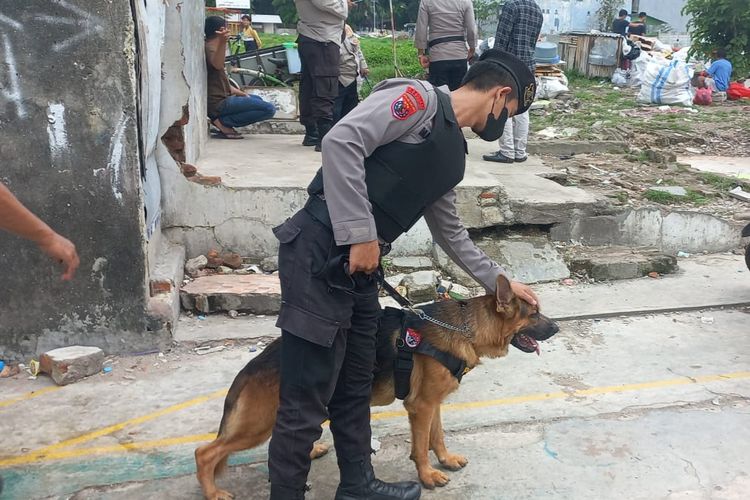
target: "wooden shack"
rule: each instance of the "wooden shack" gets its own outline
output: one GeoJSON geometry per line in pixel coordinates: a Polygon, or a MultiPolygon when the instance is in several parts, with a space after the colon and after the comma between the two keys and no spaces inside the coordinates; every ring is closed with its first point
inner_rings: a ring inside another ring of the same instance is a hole
{"type": "Polygon", "coordinates": [[[622,50],[623,37],[613,33],[597,33],[571,32],[560,35],[559,44],[559,54],[562,60],[566,61],[567,68],[574,70],[590,78],[611,78],[615,70],[619,67],[622,50]]]}

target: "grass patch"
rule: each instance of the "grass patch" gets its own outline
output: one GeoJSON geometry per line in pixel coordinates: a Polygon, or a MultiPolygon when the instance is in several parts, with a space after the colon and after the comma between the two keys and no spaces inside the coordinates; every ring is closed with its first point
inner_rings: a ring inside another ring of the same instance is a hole
{"type": "Polygon", "coordinates": [[[739,184],[736,180],[717,174],[708,172],[704,172],[700,174],[701,180],[705,183],[710,185],[720,191],[727,191],[735,187],[739,184]]]}
{"type": "MultiPolygon", "coordinates": [[[[382,39],[366,37],[360,38],[362,50],[370,70],[368,78],[372,86],[381,81],[396,76],[393,61],[392,43],[391,39],[382,39]]],[[[418,61],[416,49],[412,40],[396,40],[396,47],[397,63],[405,78],[424,78],[424,72],[418,61]]],[[[265,48],[280,45],[285,42],[294,42],[296,37],[289,35],[267,34],[259,34],[265,48]]],[[[362,90],[363,98],[370,93],[371,88],[365,84],[362,90]]]]}
{"type": "Polygon", "coordinates": [[[704,205],[710,201],[710,196],[693,190],[687,190],[687,196],[679,196],[666,192],[649,189],[643,194],[644,198],[655,203],[664,204],[670,204],[689,203],[695,205],[704,205]]]}

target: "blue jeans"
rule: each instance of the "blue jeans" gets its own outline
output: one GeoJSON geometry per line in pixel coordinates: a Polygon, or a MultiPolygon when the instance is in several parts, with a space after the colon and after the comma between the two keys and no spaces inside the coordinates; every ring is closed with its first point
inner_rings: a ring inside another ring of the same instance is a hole
{"type": "Polygon", "coordinates": [[[259,97],[254,95],[250,95],[246,97],[236,96],[229,96],[222,102],[218,109],[218,118],[224,126],[235,128],[241,127],[272,118],[275,114],[276,110],[273,104],[265,101],[259,97]]]}

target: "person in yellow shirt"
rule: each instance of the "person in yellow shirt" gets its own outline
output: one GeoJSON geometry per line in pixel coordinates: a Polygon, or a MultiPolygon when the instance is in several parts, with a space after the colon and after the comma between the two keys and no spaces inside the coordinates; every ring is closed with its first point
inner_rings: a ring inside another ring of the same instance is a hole
{"type": "Polygon", "coordinates": [[[246,15],[241,16],[242,27],[241,36],[246,52],[254,52],[261,48],[262,48],[262,43],[257,32],[252,27],[252,20],[250,15],[244,14],[246,15]]]}

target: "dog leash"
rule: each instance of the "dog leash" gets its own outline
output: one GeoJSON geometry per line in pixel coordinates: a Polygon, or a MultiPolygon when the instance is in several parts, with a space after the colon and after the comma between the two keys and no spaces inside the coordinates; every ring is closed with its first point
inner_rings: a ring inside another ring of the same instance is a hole
{"type": "MultiPolygon", "coordinates": [[[[379,273],[379,280],[383,289],[388,293],[388,295],[398,302],[401,307],[409,310],[422,320],[432,323],[442,328],[460,333],[467,338],[472,338],[473,335],[465,320],[464,324],[460,327],[444,322],[425,313],[422,309],[416,308],[410,300],[403,296],[391,285],[385,279],[384,272],[379,273]]],[[[464,303],[460,303],[463,312],[464,303]]]]}

